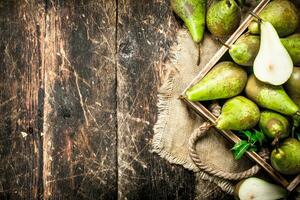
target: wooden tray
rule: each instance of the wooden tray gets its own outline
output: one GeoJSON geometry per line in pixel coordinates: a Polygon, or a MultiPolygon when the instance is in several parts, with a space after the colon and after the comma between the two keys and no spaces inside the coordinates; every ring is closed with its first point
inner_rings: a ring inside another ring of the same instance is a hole
{"type": "MultiPolygon", "coordinates": [[[[216,123],[216,117],[203,105],[199,102],[194,102],[190,101],[184,97],[184,95],[188,89],[202,79],[218,62],[226,52],[231,45],[243,34],[253,19],[253,17],[249,12],[249,14],[242,23],[239,27],[233,34],[217,52],[196,77],[192,81],[183,92],[182,95],[183,96],[182,100],[198,114],[205,118],[212,123],[216,123]]],[[[293,180],[288,179],[279,173],[267,162],[256,153],[247,151],[246,154],[248,157],[260,165],[276,182],[280,184],[284,187],[289,191],[293,191],[300,182],[300,174],[291,179],[293,180]]],[[[219,133],[221,133],[225,138],[234,143],[237,143],[242,140],[231,131],[223,131],[217,129],[219,133]]],[[[251,13],[259,14],[264,7],[268,4],[270,0],[262,0],[255,8],[251,13]]]]}

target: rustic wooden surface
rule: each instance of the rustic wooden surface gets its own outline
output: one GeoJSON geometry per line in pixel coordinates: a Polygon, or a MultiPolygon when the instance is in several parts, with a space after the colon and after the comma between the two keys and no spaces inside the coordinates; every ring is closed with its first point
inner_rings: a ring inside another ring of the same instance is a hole
{"type": "MultiPolygon", "coordinates": [[[[126,0],[109,1],[103,0],[23,0],[0,0],[0,7],[0,140],[0,199],[184,199],[195,199],[195,175],[179,166],[172,165],[151,152],[152,129],[157,117],[157,91],[165,77],[165,64],[168,60],[169,47],[173,44],[178,25],[170,9],[168,1],[126,0]]],[[[208,192],[206,199],[225,199],[225,195],[219,196],[208,192]]],[[[208,191],[211,184],[202,184],[203,191],[208,191]]]]}

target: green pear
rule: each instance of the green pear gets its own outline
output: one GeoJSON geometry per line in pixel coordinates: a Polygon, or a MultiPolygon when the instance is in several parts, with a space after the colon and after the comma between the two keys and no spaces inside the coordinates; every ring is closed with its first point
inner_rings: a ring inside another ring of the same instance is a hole
{"type": "Polygon", "coordinates": [[[300,142],[294,138],[289,138],[284,141],[282,145],[272,151],[271,156],[271,165],[278,171],[283,174],[290,175],[292,175],[300,173],[300,142]]]}
{"type": "Polygon", "coordinates": [[[213,35],[220,37],[228,36],[232,34],[238,27],[241,19],[241,12],[239,7],[235,1],[233,0],[222,0],[218,1],[214,1],[212,5],[208,8],[206,21],[208,29],[213,35]]]}
{"type": "Polygon", "coordinates": [[[255,102],[260,106],[280,113],[285,115],[289,115],[291,116],[296,115],[299,110],[299,108],[291,99],[286,93],[282,86],[275,86],[264,83],[260,81],[253,75],[251,75],[248,80],[245,90],[247,97],[255,102]]]}
{"type": "MultiPolygon", "coordinates": [[[[243,35],[230,47],[229,53],[232,59],[238,64],[244,66],[253,66],[254,61],[258,53],[260,45],[260,37],[255,35],[251,35],[247,33],[243,35]]],[[[298,33],[292,35],[285,38],[281,38],[280,40],[292,59],[294,65],[300,65],[300,34],[298,33]]]]}
{"type": "Polygon", "coordinates": [[[285,88],[287,92],[287,93],[298,106],[300,106],[300,67],[294,67],[293,72],[290,78],[285,84],[285,88]]]}
{"type": "Polygon", "coordinates": [[[232,62],[225,61],[217,64],[207,75],[194,86],[187,90],[186,95],[189,100],[194,101],[204,101],[209,100],[229,98],[237,95],[242,92],[246,84],[247,80],[247,73],[239,66],[232,62]]]}
{"type": "Polygon", "coordinates": [[[273,140],[276,139],[276,140],[288,137],[289,135],[289,126],[290,128],[289,122],[285,117],[275,112],[271,111],[262,111],[260,117],[259,126],[260,128],[267,137],[268,138],[273,140]]]}
{"type": "Polygon", "coordinates": [[[285,38],[282,38],[281,41],[282,43],[285,47],[291,57],[293,61],[294,65],[299,66],[300,66],[300,33],[296,33],[296,34],[291,35],[285,38]]]}
{"type": "Polygon", "coordinates": [[[248,99],[242,96],[238,96],[230,99],[226,101],[222,108],[221,114],[217,120],[216,125],[217,128],[221,130],[244,130],[252,128],[258,123],[260,116],[260,111],[258,107],[255,103],[248,99]]]}
{"type": "Polygon", "coordinates": [[[285,48],[282,44],[278,35],[272,24],[268,22],[262,21],[261,24],[261,38],[259,51],[254,61],[253,68],[254,73],[257,78],[261,81],[274,85],[281,85],[287,81],[291,75],[293,70],[293,62],[289,54],[285,48]]]}
{"type": "MultiPolygon", "coordinates": [[[[259,16],[262,20],[270,22],[275,28],[281,38],[288,35],[294,33],[297,27],[298,27],[299,21],[298,11],[294,4],[291,2],[287,0],[274,0],[269,3],[263,10],[259,15],[259,16]]],[[[251,22],[248,28],[249,28],[250,33],[255,34],[259,34],[260,30],[259,24],[256,20],[251,22]]]]}
{"type": "Polygon", "coordinates": [[[171,0],[171,6],[174,12],[183,20],[191,35],[193,40],[197,43],[201,42],[203,38],[205,27],[206,2],[208,2],[205,0],[171,0]]]}
{"type": "Polygon", "coordinates": [[[229,53],[234,62],[240,65],[245,66],[250,66],[252,67],[256,56],[257,56],[259,50],[260,42],[260,37],[255,35],[245,34],[244,34],[232,45],[229,51],[229,53]]]}

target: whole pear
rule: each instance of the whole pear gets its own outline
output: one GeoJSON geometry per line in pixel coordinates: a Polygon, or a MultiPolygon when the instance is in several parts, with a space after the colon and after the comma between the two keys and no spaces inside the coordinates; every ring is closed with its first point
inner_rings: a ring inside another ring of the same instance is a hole
{"type": "MultiPolygon", "coordinates": [[[[238,64],[244,66],[253,66],[254,61],[258,53],[260,45],[260,37],[255,35],[251,35],[247,33],[243,35],[230,47],[229,53],[232,59],[238,64]]],[[[281,38],[280,40],[283,45],[288,52],[292,60],[294,65],[299,65],[300,67],[300,34],[296,33],[285,38],[281,38]]]]}
{"type": "Polygon", "coordinates": [[[226,101],[222,108],[221,114],[217,120],[216,127],[221,130],[244,130],[252,128],[258,123],[260,115],[260,111],[258,107],[255,103],[248,99],[242,96],[238,96],[230,99],[226,101]]]}
{"type": "Polygon", "coordinates": [[[260,106],[280,113],[285,115],[289,115],[291,116],[296,115],[299,109],[299,108],[286,93],[282,86],[275,86],[264,83],[260,81],[253,75],[251,75],[248,79],[248,81],[245,90],[247,97],[252,100],[260,106]]]}
{"type": "Polygon", "coordinates": [[[278,171],[283,174],[290,175],[292,175],[300,173],[300,142],[294,138],[289,138],[284,141],[282,145],[272,151],[271,156],[271,165],[278,171]]]}
{"type": "Polygon", "coordinates": [[[246,84],[247,80],[247,73],[239,66],[232,62],[225,61],[217,64],[207,75],[194,86],[187,90],[186,95],[189,100],[194,101],[202,101],[218,99],[229,98],[237,95],[242,92],[246,84]]]}
{"type": "Polygon", "coordinates": [[[206,21],[208,29],[213,35],[220,37],[222,37],[230,35],[238,28],[241,18],[241,13],[240,9],[237,4],[234,0],[222,0],[218,1],[214,1],[212,5],[208,8],[206,21]]]}
{"type": "MultiPolygon", "coordinates": [[[[287,0],[274,0],[269,3],[262,11],[259,15],[259,16],[262,20],[270,22],[274,27],[278,33],[280,37],[283,37],[288,35],[294,33],[297,27],[298,27],[299,21],[298,11],[294,4],[291,2],[287,0]]],[[[252,21],[248,28],[249,28],[249,31],[253,34],[259,34],[260,30],[259,25],[257,21],[252,21]]]]}
{"type": "Polygon", "coordinates": [[[293,72],[290,78],[285,84],[285,88],[287,92],[287,93],[298,106],[300,106],[300,67],[294,67],[293,72]]]}
{"type": "Polygon", "coordinates": [[[231,57],[234,61],[236,63],[243,66],[253,66],[253,61],[254,63],[255,58],[258,53],[260,45],[260,37],[255,35],[245,34],[244,34],[232,45],[229,51],[229,53],[231,57]]]}
{"type": "Polygon", "coordinates": [[[294,65],[299,66],[300,66],[300,33],[296,33],[296,34],[291,35],[285,38],[282,38],[281,41],[282,43],[285,47],[291,57],[293,61],[294,65]]]}
{"type": "Polygon", "coordinates": [[[174,12],[183,20],[191,35],[193,40],[197,43],[201,42],[203,38],[205,27],[206,2],[208,2],[205,0],[171,0],[171,6],[174,12]]]}
{"type": "Polygon", "coordinates": [[[285,138],[289,136],[289,121],[283,116],[275,112],[266,110],[266,111],[261,112],[260,118],[259,125],[260,128],[267,137],[268,138],[273,140],[274,139],[280,139],[285,138]]]}

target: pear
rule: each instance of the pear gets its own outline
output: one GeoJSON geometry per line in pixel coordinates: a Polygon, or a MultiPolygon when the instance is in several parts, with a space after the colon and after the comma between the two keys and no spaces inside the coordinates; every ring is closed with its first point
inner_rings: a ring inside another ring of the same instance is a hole
{"type": "Polygon", "coordinates": [[[229,51],[229,53],[234,62],[240,65],[245,66],[250,66],[252,67],[256,56],[257,56],[259,50],[260,42],[260,37],[255,35],[245,34],[244,34],[232,45],[229,51]]]}
{"type": "Polygon", "coordinates": [[[217,128],[221,130],[244,130],[252,128],[258,123],[260,115],[260,111],[258,107],[255,103],[248,99],[242,96],[238,96],[230,99],[226,101],[222,108],[221,114],[217,120],[216,125],[217,128]]]}
{"type": "MultiPolygon", "coordinates": [[[[259,15],[259,16],[262,20],[270,22],[275,28],[278,33],[280,37],[283,37],[291,34],[294,33],[299,23],[299,18],[297,9],[293,3],[287,0],[273,0],[275,1],[271,1],[259,15]]],[[[252,21],[248,27],[251,34],[257,34],[260,32],[259,23],[256,21],[252,21]]]]}
{"type": "Polygon", "coordinates": [[[300,67],[294,67],[293,72],[290,78],[285,84],[285,88],[287,92],[287,93],[298,106],[300,106],[300,67]]]}
{"type": "Polygon", "coordinates": [[[267,83],[274,85],[281,85],[287,81],[291,75],[293,70],[293,62],[289,54],[282,44],[279,37],[271,23],[263,21],[261,23],[261,37],[260,48],[258,53],[254,61],[253,70],[256,77],[260,80],[267,83]]]}
{"type": "Polygon", "coordinates": [[[251,75],[248,79],[247,86],[246,84],[245,90],[247,97],[255,102],[260,106],[280,113],[286,115],[291,115],[289,116],[297,115],[299,108],[291,99],[286,93],[282,86],[275,86],[264,83],[260,81],[253,75],[251,75]]]}
{"type": "Polygon", "coordinates": [[[289,121],[283,116],[275,112],[266,110],[268,111],[265,111],[261,112],[260,118],[259,125],[260,128],[267,137],[268,138],[274,140],[274,142],[277,142],[277,140],[288,137],[289,135],[289,121]]]}
{"type": "Polygon", "coordinates": [[[237,95],[242,92],[246,84],[247,80],[247,75],[245,71],[239,66],[232,62],[225,61],[217,64],[202,80],[188,90],[187,89],[186,95],[189,100],[194,101],[204,101],[209,100],[229,98],[237,95]]]}
{"type": "Polygon", "coordinates": [[[287,190],[286,190],[280,186],[273,184],[270,183],[262,179],[260,179],[255,177],[251,177],[241,181],[237,184],[235,188],[234,195],[236,197],[240,200],[269,200],[284,199],[286,198],[288,194],[287,190]]]}
{"type": "Polygon", "coordinates": [[[208,8],[206,21],[208,29],[213,35],[220,37],[228,36],[232,34],[238,27],[241,19],[241,13],[240,9],[237,4],[234,0],[222,0],[218,1],[214,1],[212,5],[208,8]]]}
{"type": "MultiPolygon", "coordinates": [[[[232,59],[238,64],[244,66],[253,66],[254,61],[258,53],[260,45],[260,37],[255,35],[251,35],[247,33],[243,35],[235,42],[236,43],[230,47],[229,53],[232,59]]],[[[281,42],[288,52],[293,61],[294,65],[300,65],[300,34],[298,33],[292,35],[285,38],[281,38],[280,40],[281,42]]]]}
{"type": "Polygon", "coordinates": [[[271,164],[273,168],[280,172],[280,173],[288,175],[292,175],[300,173],[300,143],[297,139],[293,138],[289,138],[284,141],[282,145],[272,151],[271,156],[271,164]]]}
{"type": "Polygon", "coordinates": [[[296,33],[296,34],[291,35],[285,38],[282,38],[281,41],[284,46],[288,52],[291,57],[293,61],[294,65],[299,66],[300,66],[300,33],[296,33]]]}
{"type": "Polygon", "coordinates": [[[205,27],[206,2],[208,2],[205,0],[171,0],[171,6],[174,12],[183,20],[191,35],[194,42],[198,43],[202,41],[204,33],[205,27]]]}

